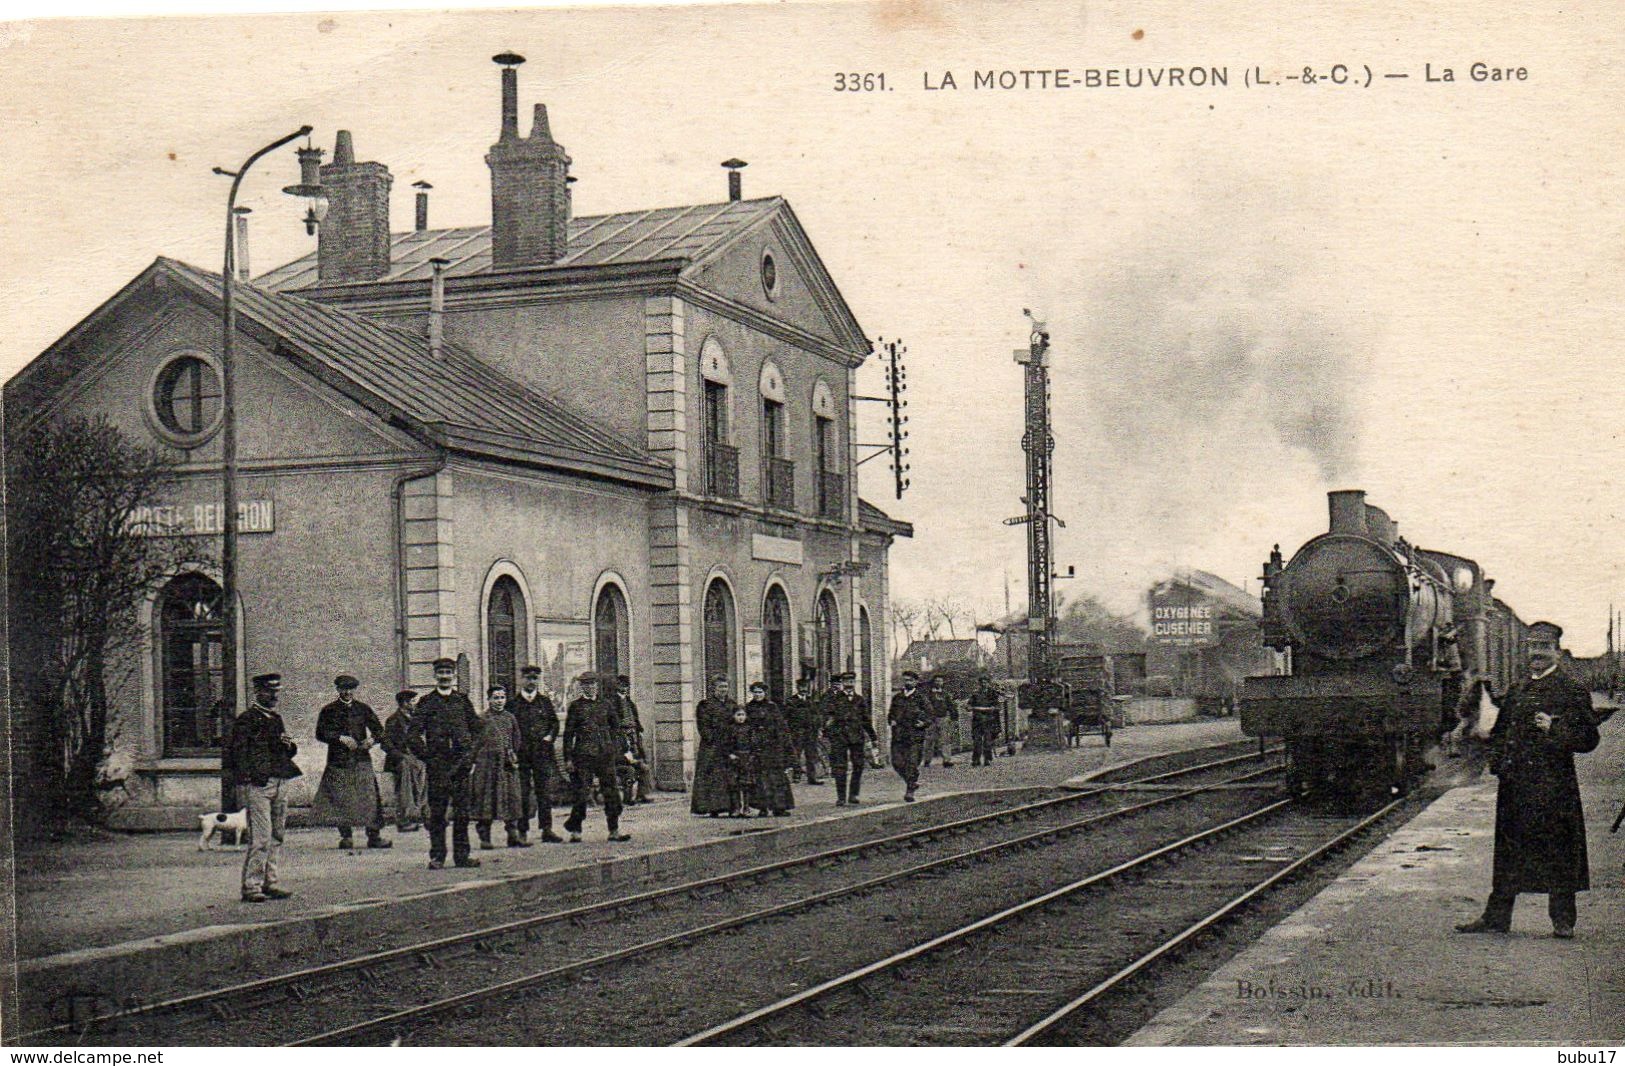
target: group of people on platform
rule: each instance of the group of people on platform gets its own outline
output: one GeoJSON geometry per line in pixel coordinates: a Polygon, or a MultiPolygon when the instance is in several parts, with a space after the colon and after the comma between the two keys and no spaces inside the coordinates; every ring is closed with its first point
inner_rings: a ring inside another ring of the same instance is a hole
{"type": "MultiPolygon", "coordinates": [[[[364,830],[367,849],[391,848],[372,752],[379,747],[395,785],[395,818],[399,833],[428,829],[430,869],[443,869],[449,856],[457,867],[478,867],[468,828],[473,824],[481,850],[496,848],[492,830],[500,822],[509,848],[531,848],[531,820],[536,819],[542,843],[563,842],[552,826],[552,805],[568,797],[572,805],[563,827],[571,842],[579,842],[590,802],[601,802],[611,842],[629,841],[619,824],[624,805],[652,802],[653,780],[629,677],[616,676],[611,692],[600,694],[600,675],[587,671],[576,679],[581,694],[567,707],[562,727],[554,703],[540,688],[541,668],[524,666],[518,692],[493,683],[479,706],[456,687],[456,661],[445,657],[434,661],[434,688],[426,693],[403,689],[387,722],[356,696],[361,682],[347,673],[334,678],[337,697],[318,712],[315,738],[328,746],[326,765],[311,812],[313,823],[338,828],[340,849],[355,849],[355,827],[364,830]]],[[[743,706],[732,699],[728,677],[717,674],[696,712],[699,737],[690,804],[696,815],[788,817],[796,805],[791,780],[820,786],[825,767],[835,783],[837,807],[859,804],[864,768],[881,766],[869,703],[855,691],[855,673],[835,676],[831,690],[815,695],[804,677],[782,705],[769,699],[765,683],[755,681],[743,706]]],[[[282,679],[275,673],[256,676],[250,708],[236,718],[223,747],[222,774],[248,815],[250,841],[241,882],[243,900],[256,903],[288,896],[277,884],[277,854],[286,832],[286,783],[302,773],[292,759],[297,750],[275,709],[282,679]]],[[[955,705],[940,686],[921,685],[915,672],[906,670],[890,705],[891,763],[906,785],[905,801],[914,802],[921,768],[935,758],[952,767],[943,727],[955,705]]],[[[974,765],[989,765],[999,729],[999,697],[985,675],[971,700],[974,765]]]]}
{"type": "MultiPolygon", "coordinates": [[[[794,807],[792,783],[822,785],[821,770],[826,767],[835,787],[837,807],[859,804],[865,766],[882,767],[877,747],[878,740],[868,701],[855,691],[855,673],[839,673],[826,693],[809,693],[809,678],[799,680],[782,706],[768,698],[767,686],[759,681],[750,685],[750,700],[741,706],[732,697],[726,675],[712,676],[710,693],[698,706],[696,715],[699,737],[691,799],[692,813],[714,817],[787,816],[794,807]]],[[[903,671],[901,690],[893,696],[888,713],[891,765],[905,783],[905,802],[915,802],[921,767],[938,758],[944,767],[954,766],[945,726],[955,704],[939,684],[922,685],[915,671],[903,671]]],[[[990,765],[1000,728],[1001,697],[984,674],[969,701],[972,718],[973,766],[990,765]]]]}
{"type": "MultiPolygon", "coordinates": [[[[576,679],[581,694],[568,705],[562,728],[553,701],[539,689],[541,668],[526,665],[517,694],[498,682],[488,687],[482,707],[456,688],[456,661],[445,657],[434,662],[435,687],[425,695],[409,689],[396,693],[396,709],[386,723],[356,695],[360,681],[349,674],[336,677],[337,698],[319,711],[315,737],[327,746],[327,762],[312,809],[313,822],[338,828],[340,849],[354,848],[354,826],[365,830],[368,849],[386,849],[384,806],[372,758],[374,747],[385,751],[384,769],[394,777],[396,822],[400,833],[428,829],[430,869],[443,869],[447,858],[447,829],[451,830],[451,858],[457,867],[478,867],[468,829],[473,823],[482,851],[494,848],[492,829],[500,821],[510,848],[531,848],[530,823],[535,816],[543,843],[563,842],[552,826],[552,805],[567,794],[573,805],[563,827],[572,843],[579,841],[594,791],[602,804],[611,843],[631,840],[618,824],[624,805],[651,802],[652,776],[628,676],[616,677],[613,692],[600,695],[600,675],[588,671],[576,679]]],[[[276,710],[281,676],[270,672],[254,677],[251,707],[236,718],[223,746],[222,774],[248,812],[249,845],[242,876],[242,899],[255,903],[288,897],[277,884],[277,853],[286,833],[286,782],[302,774],[292,758],[297,750],[276,710]]]]}

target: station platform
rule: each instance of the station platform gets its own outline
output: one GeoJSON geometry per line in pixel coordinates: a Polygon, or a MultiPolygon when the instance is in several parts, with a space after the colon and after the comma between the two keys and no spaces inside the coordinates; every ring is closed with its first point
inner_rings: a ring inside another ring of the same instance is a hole
{"type": "Polygon", "coordinates": [[[1480,915],[1491,881],[1496,781],[1489,774],[1451,789],[1295,912],[1125,1042],[1128,1046],[1213,1045],[1615,1045],[1625,1042],[1625,836],[1608,831],[1625,795],[1625,721],[1617,714],[1603,725],[1599,749],[1575,758],[1587,824],[1592,889],[1579,895],[1577,934],[1573,941],[1553,939],[1544,896],[1520,896],[1510,934],[1458,934],[1453,927],[1480,915]]]}
{"type": "MultiPolygon", "coordinates": [[[[865,771],[862,806],[836,809],[833,785],[795,787],[796,809],[789,818],[743,820],[692,816],[686,794],[665,793],[652,804],[630,807],[621,818],[630,843],[609,844],[601,811],[590,810],[581,843],[506,849],[498,826],[495,851],[474,851],[484,864],[478,869],[427,869],[427,833],[384,832],[395,844],[390,850],[339,851],[334,829],[291,829],[281,855],[281,885],[296,893],[289,901],[248,905],[237,900],[242,850],[198,851],[195,833],[100,834],[18,853],[15,896],[17,980],[25,1017],[63,989],[79,988],[119,997],[164,995],[180,975],[242,980],[324,960],[342,949],[354,954],[425,925],[515,908],[547,909],[551,898],[595,888],[625,887],[690,873],[708,864],[781,854],[851,835],[854,819],[872,819],[879,828],[903,809],[921,812],[934,799],[967,793],[1055,787],[1105,768],[1170,751],[1244,739],[1234,718],[1131,727],[1117,733],[1109,750],[1094,736],[1076,748],[1000,755],[991,767],[971,767],[965,755],[952,767],[923,769],[918,804],[903,807],[901,778],[889,768],[865,771]]],[[[565,810],[554,810],[554,826],[560,833],[565,810]]]]}

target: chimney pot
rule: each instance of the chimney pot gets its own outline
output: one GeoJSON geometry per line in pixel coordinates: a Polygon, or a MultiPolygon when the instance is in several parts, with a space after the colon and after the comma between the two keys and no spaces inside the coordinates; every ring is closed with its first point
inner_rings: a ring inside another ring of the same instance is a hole
{"type": "Polygon", "coordinates": [[[445,272],[451,260],[441,257],[435,257],[430,260],[432,271],[428,328],[429,345],[431,357],[438,360],[443,357],[444,349],[443,326],[445,272]]]}
{"type": "Polygon", "coordinates": [[[334,154],[333,165],[349,165],[355,163],[354,156],[352,134],[347,130],[339,130],[337,133],[334,154]]]}
{"type": "Polygon", "coordinates": [[[415,231],[424,233],[428,228],[428,193],[433,187],[430,183],[421,180],[413,183],[413,188],[417,190],[415,201],[415,231]]]}
{"type": "Polygon", "coordinates": [[[552,138],[546,105],[538,102],[534,105],[533,116],[533,125],[530,137],[532,139],[552,143],[552,138]]]}
{"type": "Polygon", "coordinates": [[[502,67],[501,79],[502,93],[501,131],[499,139],[504,142],[518,139],[517,110],[517,66],[525,62],[524,57],[510,51],[493,56],[493,61],[502,67]]]}
{"type": "Polygon", "coordinates": [[[723,162],[721,166],[728,170],[729,201],[738,201],[742,199],[742,181],[740,170],[749,164],[735,157],[723,162]]]}
{"type": "Polygon", "coordinates": [[[492,217],[492,269],[499,271],[555,263],[566,255],[571,207],[568,174],[571,161],[561,145],[553,140],[545,104],[535,105],[533,128],[528,138],[518,139],[516,125],[517,84],[515,66],[523,60],[509,52],[494,58],[502,67],[503,131],[485,158],[491,173],[492,217]]]}

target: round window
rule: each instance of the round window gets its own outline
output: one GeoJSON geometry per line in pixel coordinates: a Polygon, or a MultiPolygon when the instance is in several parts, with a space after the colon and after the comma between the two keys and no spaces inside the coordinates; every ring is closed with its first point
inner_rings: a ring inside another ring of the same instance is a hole
{"type": "Polygon", "coordinates": [[[194,354],[176,356],[164,364],[155,377],[151,397],[152,412],[164,435],[176,443],[193,446],[214,432],[222,416],[223,394],[220,372],[212,361],[194,354]]]}
{"type": "Polygon", "coordinates": [[[761,261],[761,276],[763,289],[766,296],[770,299],[776,298],[777,280],[777,272],[775,260],[771,252],[764,252],[761,261]]]}

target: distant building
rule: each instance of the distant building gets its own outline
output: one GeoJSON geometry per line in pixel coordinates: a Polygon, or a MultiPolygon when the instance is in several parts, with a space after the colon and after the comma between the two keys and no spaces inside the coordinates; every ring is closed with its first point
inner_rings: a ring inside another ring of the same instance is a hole
{"type": "Polygon", "coordinates": [[[1242,680],[1246,676],[1278,672],[1277,655],[1263,645],[1260,638],[1261,602],[1238,587],[1206,571],[1186,570],[1152,586],[1147,595],[1152,631],[1146,646],[1146,685],[1149,691],[1165,690],[1162,694],[1194,697],[1209,704],[1238,699],[1242,680]]]}
{"type": "Polygon", "coordinates": [[[908,669],[923,674],[949,669],[972,671],[983,669],[989,664],[990,657],[978,640],[972,638],[940,640],[939,639],[913,640],[897,663],[897,670],[908,669]]]}

